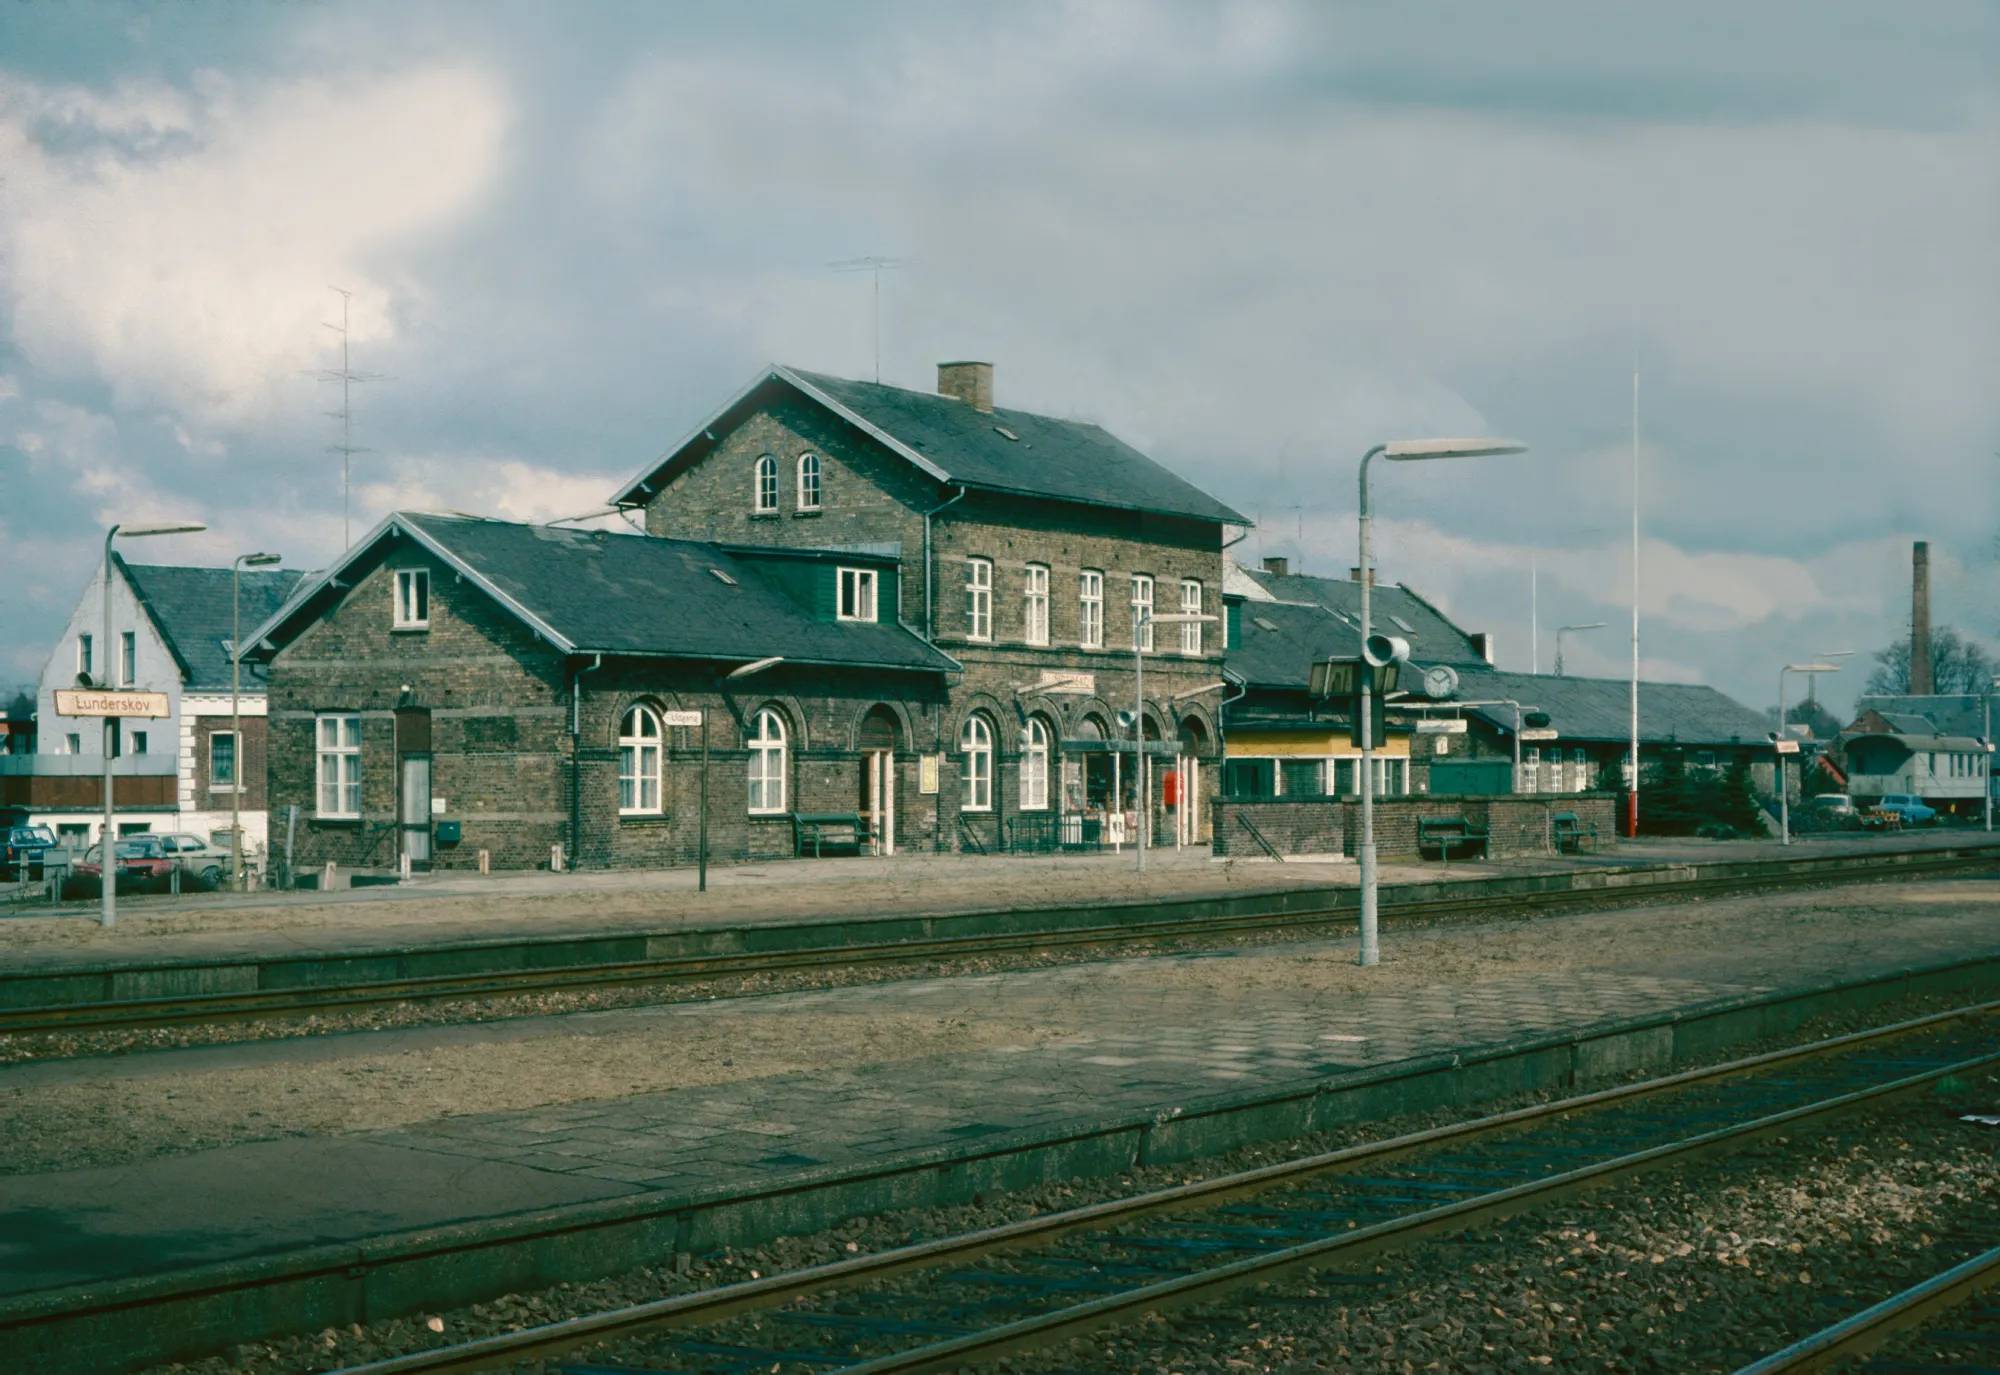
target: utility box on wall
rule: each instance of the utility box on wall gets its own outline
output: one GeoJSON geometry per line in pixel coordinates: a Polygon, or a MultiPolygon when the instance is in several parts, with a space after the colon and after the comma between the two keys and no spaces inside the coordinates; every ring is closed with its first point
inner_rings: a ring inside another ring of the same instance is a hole
{"type": "Polygon", "coordinates": [[[435,822],[435,835],[436,843],[441,846],[449,846],[461,843],[462,837],[462,823],[457,820],[440,820],[435,822]]]}

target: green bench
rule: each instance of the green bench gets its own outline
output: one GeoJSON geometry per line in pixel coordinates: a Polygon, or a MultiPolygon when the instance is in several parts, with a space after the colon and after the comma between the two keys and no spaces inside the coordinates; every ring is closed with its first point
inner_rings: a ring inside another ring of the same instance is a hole
{"type": "Polygon", "coordinates": [[[795,837],[795,854],[801,858],[809,852],[817,859],[829,848],[859,855],[869,840],[868,826],[860,815],[852,813],[794,813],[792,817],[795,837]]]}
{"type": "Polygon", "coordinates": [[[1434,847],[1440,859],[1449,859],[1452,849],[1457,848],[1469,853],[1476,849],[1482,854],[1486,852],[1490,837],[1489,829],[1475,826],[1463,815],[1447,817],[1425,817],[1418,820],[1418,848],[1420,857],[1434,847]]]}
{"type": "Polygon", "coordinates": [[[1587,847],[1593,854],[1598,848],[1599,831],[1595,823],[1582,821],[1574,812],[1554,813],[1551,819],[1551,836],[1556,853],[1580,853],[1587,847]]]}

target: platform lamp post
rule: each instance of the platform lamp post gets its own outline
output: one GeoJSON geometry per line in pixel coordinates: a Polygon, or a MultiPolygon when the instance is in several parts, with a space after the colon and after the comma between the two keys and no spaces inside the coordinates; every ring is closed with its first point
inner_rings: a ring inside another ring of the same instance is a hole
{"type": "Polygon", "coordinates": [[[1982,698],[1984,717],[1984,733],[1982,738],[1986,746],[1987,760],[1984,771],[1984,794],[1983,801],[1984,829],[1989,833],[1993,830],[1992,815],[1993,769],[1994,746],[1992,742],[1991,711],[1991,702],[1994,689],[2000,689],[2000,678],[1995,678],[1990,683],[1987,691],[1982,698]]]}
{"type": "MultiPolygon", "coordinates": [[[[103,686],[116,686],[117,673],[108,667],[113,661],[112,594],[113,542],[120,534],[128,538],[202,532],[208,527],[196,522],[150,522],[126,525],[112,524],[107,531],[104,547],[102,596],[102,636],[95,676],[103,686]]],[[[102,737],[103,763],[102,786],[103,816],[100,871],[101,905],[101,926],[108,928],[116,924],[115,888],[116,884],[114,800],[113,795],[113,746],[117,717],[105,716],[102,737]]]]}
{"type": "Polygon", "coordinates": [[[243,567],[264,567],[281,563],[281,556],[268,553],[254,553],[236,556],[232,568],[232,628],[231,651],[232,674],[232,762],[231,887],[233,891],[243,891],[244,876],[240,820],[240,805],[243,788],[244,752],[240,718],[240,659],[241,655],[240,598],[240,575],[243,567]]]}
{"type": "MultiPolygon", "coordinates": [[[[1370,514],[1368,476],[1370,462],[1379,456],[1395,461],[1496,456],[1526,452],[1526,444],[1497,438],[1439,438],[1393,441],[1371,447],[1361,459],[1358,475],[1358,532],[1360,592],[1360,642],[1365,648],[1371,635],[1370,596],[1372,577],[1369,552],[1370,514]]],[[[1372,729],[1372,671],[1363,666],[1359,704],[1361,728],[1361,808],[1362,832],[1358,848],[1360,870],[1361,966],[1379,965],[1378,882],[1373,828],[1372,729]]]]}
{"type": "Polygon", "coordinates": [[[1564,674],[1563,636],[1568,633],[1592,630],[1605,627],[1607,623],[1597,622],[1562,626],[1557,629],[1556,650],[1554,665],[1554,675],[1561,678],[1564,674]]]}
{"type": "Polygon", "coordinates": [[[1779,674],[1777,733],[1774,737],[1774,780],[1780,803],[1781,844],[1788,846],[1791,842],[1789,827],[1789,793],[1783,744],[1789,738],[1785,718],[1784,680],[1787,673],[1816,674],[1841,671],[1839,665],[1818,663],[1783,665],[1779,674]]]}
{"type": "Polygon", "coordinates": [[[1142,609],[1134,623],[1135,690],[1133,775],[1138,806],[1139,825],[1135,845],[1137,871],[1143,873],[1151,829],[1150,796],[1150,774],[1144,763],[1143,712],[1143,650],[1146,630],[1155,625],[1182,625],[1212,622],[1218,619],[1215,615],[1188,612],[1155,614],[1142,609]]]}
{"type": "MultiPolygon", "coordinates": [[[[698,892],[707,892],[708,851],[709,773],[709,724],[707,712],[703,711],[701,724],[702,754],[699,800],[698,853],[698,892]]],[[[771,656],[737,666],[722,677],[718,686],[726,692],[728,683],[762,671],[784,662],[784,656],[771,656]]]]}

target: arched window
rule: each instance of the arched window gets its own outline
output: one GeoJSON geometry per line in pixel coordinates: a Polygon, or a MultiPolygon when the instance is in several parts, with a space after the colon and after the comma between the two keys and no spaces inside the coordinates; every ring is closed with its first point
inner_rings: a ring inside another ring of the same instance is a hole
{"type": "Polygon", "coordinates": [[[977,812],[990,811],[992,807],[993,739],[991,727],[982,716],[974,715],[967,718],[962,730],[960,745],[963,758],[961,780],[961,810],[977,812]]]}
{"type": "Polygon", "coordinates": [[[779,494],[778,461],[773,455],[765,454],[758,459],[755,466],[754,497],[753,509],[757,513],[776,513],[779,508],[779,494]]]}
{"type": "Polygon", "coordinates": [[[659,717],[646,706],[633,706],[621,720],[619,742],[619,810],[622,815],[657,814],[661,812],[662,733],[659,717]]]}
{"type": "Polygon", "coordinates": [[[1048,780],[1050,749],[1050,739],[1047,727],[1039,717],[1030,717],[1022,733],[1020,769],[1020,808],[1024,811],[1046,810],[1048,805],[1048,780]]]}
{"type": "Polygon", "coordinates": [[[821,460],[816,454],[806,453],[799,457],[797,479],[797,504],[800,511],[818,511],[821,507],[821,460]]]}
{"type": "Polygon", "coordinates": [[[754,733],[749,741],[748,809],[751,814],[783,813],[786,808],[786,741],[784,721],[775,709],[766,708],[758,711],[754,719],[754,733]]]}

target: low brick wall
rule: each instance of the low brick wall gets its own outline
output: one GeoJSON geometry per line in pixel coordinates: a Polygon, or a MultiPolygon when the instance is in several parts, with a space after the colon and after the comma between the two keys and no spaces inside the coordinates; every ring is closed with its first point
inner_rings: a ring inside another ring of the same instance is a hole
{"type": "MultiPolygon", "coordinates": [[[[1418,821],[1427,818],[1461,817],[1490,832],[1489,855],[1496,858],[1548,854],[1551,819],[1556,813],[1572,812],[1587,826],[1594,823],[1606,844],[1615,833],[1616,795],[1609,792],[1488,797],[1399,797],[1378,800],[1375,807],[1375,836],[1378,855],[1411,857],[1418,853],[1418,821]]],[[[1241,800],[1220,797],[1213,803],[1214,853],[1219,856],[1256,857],[1264,854],[1250,827],[1282,855],[1356,854],[1360,828],[1359,797],[1241,800]]]]}

